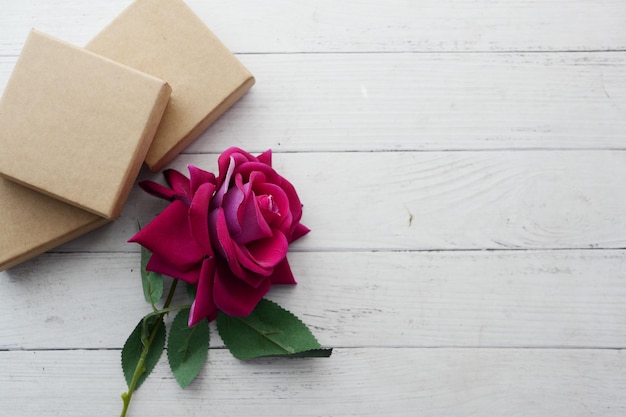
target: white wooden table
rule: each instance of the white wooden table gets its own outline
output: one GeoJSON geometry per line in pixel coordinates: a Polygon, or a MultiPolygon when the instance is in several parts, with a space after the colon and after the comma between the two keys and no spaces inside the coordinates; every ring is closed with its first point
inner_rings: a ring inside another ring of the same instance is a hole
{"type": "MultiPolygon", "coordinates": [[[[188,4],[255,74],[258,85],[171,165],[182,170],[190,163],[214,170],[217,154],[231,145],[256,153],[272,147],[277,168],[295,184],[305,205],[304,223],[314,231],[292,247],[290,258],[299,286],[272,290],[269,296],[297,314],[312,327],[322,345],[336,348],[331,359],[238,361],[230,356],[213,330],[209,363],[188,390],[179,389],[163,359],[132,400],[130,416],[625,416],[626,408],[626,1],[488,0],[219,1],[189,0],[188,4]]],[[[165,205],[135,188],[121,220],[0,275],[0,416],[117,416],[125,384],[119,365],[120,347],[139,318],[150,310],[141,293],[138,246],[124,242],[134,233],[137,220],[146,224],[165,205]]],[[[5,86],[30,27],[82,46],[127,5],[130,0],[2,0],[0,7],[0,90],[5,86]]],[[[160,175],[143,172],[141,178],[160,179],[160,175]]]]}

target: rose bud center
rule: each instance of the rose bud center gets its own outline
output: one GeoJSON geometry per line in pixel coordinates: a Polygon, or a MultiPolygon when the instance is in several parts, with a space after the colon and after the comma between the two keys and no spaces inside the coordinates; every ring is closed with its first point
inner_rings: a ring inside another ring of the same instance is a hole
{"type": "Polygon", "coordinates": [[[269,194],[262,195],[256,196],[257,203],[266,222],[271,225],[273,222],[281,216],[278,205],[276,204],[272,195],[269,194]]]}

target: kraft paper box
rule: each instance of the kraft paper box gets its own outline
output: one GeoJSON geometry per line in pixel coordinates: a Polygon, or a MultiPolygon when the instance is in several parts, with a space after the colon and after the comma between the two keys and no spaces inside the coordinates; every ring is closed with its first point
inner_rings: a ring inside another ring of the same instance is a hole
{"type": "Polygon", "coordinates": [[[10,268],[107,223],[109,220],[42,194],[8,180],[0,178],[0,233],[0,271],[10,268]]]}
{"type": "Polygon", "coordinates": [[[28,37],[0,102],[0,175],[60,200],[110,219],[118,218],[150,145],[170,95],[170,88],[164,81],[34,31],[28,37]]]}
{"type": "MultiPolygon", "coordinates": [[[[139,0],[134,3],[87,45],[88,49],[165,80],[174,87],[166,113],[167,122],[160,125],[154,144],[146,158],[146,164],[153,170],[158,171],[241,97],[254,83],[253,76],[210,31],[204,24],[183,2],[175,0],[139,0]]],[[[4,196],[0,204],[0,271],[9,268],[96,228],[109,221],[101,217],[79,209],[0,178],[0,193],[4,196]]]]}
{"type": "Polygon", "coordinates": [[[29,35],[0,101],[0,175],[6,178],[0,182],[0,270],[5,269],[118,217],[147,152],[166,106],[171,90],[166,82],[80,48],[68,44],[33,30],[29,35]]]}
{"type": "Polygon", "coordinates": [[[167,81],[172,87],[171,98],[145,162],[152,171],[159,171],[251,88],[255,80],[251,74],[189,8],[181,0],[137,0],[87,45],[86,49],[167,81]]]}

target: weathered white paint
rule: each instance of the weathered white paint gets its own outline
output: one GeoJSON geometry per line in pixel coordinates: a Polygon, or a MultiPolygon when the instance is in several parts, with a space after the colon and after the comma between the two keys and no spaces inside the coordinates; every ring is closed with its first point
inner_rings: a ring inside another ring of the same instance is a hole
{"type": "MultiPolygon", "coordinates": [[[[330,54],[244,55],[239,57],[256,76],[257,84],[237,105],[207,131],[186,152],[220,152],[231,145],[251,150],[261,151],[271,147],[277,151],[355,151],[529,149],[626,149],[623,133],[626,129],[626,52],[606,53],[462,54],[330,54]]],[[[17,57],[0,58],[0,92],[6,84],[17,57]]]]}
{"type": "MultiPolygon", "coordinates": [[[[299,284],[294,287],[275,287],[268,296],[295,313],[314,329],[320,343],[326,346],[359,347],[540,347],[621,348],[626,334],[626,259],[624,250],[568,251],[507,251],[389,252],[316,252],[292,253],[289,259],[299,284]]],[[[3,301],[0,305],[0,317],[6,318],[0,330],[0,349],[31,349],[120,348],[137,321],[151,309],[143,300],[138,270],[139,254],[55,254],[46,255],[0,275],[3,301]]],[[[189,303],[182,288],[176,305],[189,303]]],[[[223,346],[214,332],[213,347],[223,346]]]]}
{"type": "MultiPolygon", "coordinates": [[[[354,0],[350,1],[316,0],[261,2],[253,0],[187,0],[189,5],[234,52],[269,53],[294,52],[351,52],[394,51],[398,52],[425,51],[571,51],[624,50],[626,46],[626,4],[621,0],[572,0],[568,1],[542,0],[393,0],[382,2],[375,0],[354,0]]],[[[14,1],[3,0],[0,27],[15,36],[4,37],[0,45],[0,55],[17,54],[29,29],[34,27],[78,45],[83,45],[129,4],[131,0],[65,0],[53,3],[47,0],[14,1]]]]}
{"type": "MultiPolygon", "coordinates": [[[[210,350],[208,365],[186,390],[179,389],[163,359],[133,398],[129,415],[170,416],[174,415],[199,416],[336,417],[424,416],[428,417],[477,415],[482,416],[556,416],[581,417],[595,414],[610,417],[623,417],[625,410],[623,393],[626,388],[626,357],[621,350],[565,349],[441,349],[362,348],[358,349],[336,349],[331,359],[236,361],[226,350],[210,350]]],[[[3,414],[18,417],[29,417],[34,415],[91,416],[110,416],[118,414],[122,405],[119,396],[125,389],[122,373],[117,368],[119,351],[77,351],[4,352],[0,357],[3,414]]]]}
{"type": "MultiPolygon", "coordinates": [[[[274,166],[296,186],[304,205],[303,222],[314,231],[293,246],[294,251],[353,250],[407,250],[620,248],[626,247],[626,189],[622,184],[626,171],[626,151],[553,151],[441,152],[341,152],[287,153],[274,155],[274,166]]],[[[64,251],[136,251],[139,247],[124,243],[135,233],[137,220],[145,225],[166,206],[166,202],[148,195],[135,187],[120,220],[57,249],[64,251]]],[[[186,154],[178,157],[171,166],[187,173],[188,163],[215,171],[217,154],[186,154]]],[[[141,178],[162,181],[162,175],[144,172],[141,178]]]]}
{"type": "MultiPolygon", "coordinates": [[[[330,359],[237,361],[225,350],[215,331],[208,365],[188,390],[179,390],[163,360],[134,398],[130,416],[303,416],[623,416],[626,412],[626,361],[626,219],[626,146],[626,3],[621,0],[331,1],[187,0],[192,8],[257,76],[257,86],[171,165],[182,170],[190,163],[214,170],[216,154],[233,144],[257,152],[273,147],[276,167],[297,186],[305,206],[304,221],[314,232],[294,245],[290,260],[300,285],[273,289],[270,296],[308,322],[323,345],[337,348],[330,359]]],[[[121,220],[0,275],[0,415],[110,416],[119,413],[124,382],[119,367],[119,350],[131,328],[148,309],[140,290],[137,246],[125,243],[134,232],[137,219],[144,224],[164,208],[164,203],[134,189],[121,220]]],[[[75,44],[85,44],[131,0],[3,1],[0,16],[0,92],[5,86],[30,27],[34,27],[75,44]]],[[[160,175],[143,172],[140,179],[160,179],[160,175]]]]}

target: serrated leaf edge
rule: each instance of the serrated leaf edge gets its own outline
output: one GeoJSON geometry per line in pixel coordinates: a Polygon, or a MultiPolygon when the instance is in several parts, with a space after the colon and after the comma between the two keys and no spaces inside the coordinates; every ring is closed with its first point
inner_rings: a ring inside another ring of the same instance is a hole
{"type": "MultiPolygon", "coordinates": [[[[307,349],[298,351],[293,349],[288,350],[280,344],[269,338],[265,335],[262,335],[269,341],[285,351],[285,354],[271,355],[261,355],[243,358],[237,356],[226,346],[234,357],[241,360],[247,360],[268,357],[288,357],[291,355],[295,355],[309,351],[318,350],[323,349],[314,334],[304,322],[300,318],[290,311],[281,306],[277,303],[271,300],[262,297],[262,301],[270,303],[294,317],[297,321],[307,329],[311,335],[317,346],[316,348],[307,349]]],[[[242,321],[241,319],[245,318],[227,315],[229,318],[238,319],[251,328],[261,334],[257,329],[247,323],[242,321]]],[[[216,326],[218,333],[224,342],[224,338],[220,330],[220,326],[216,326]]]]}
{"type": "Polygon", "coordinates": [[[146,270],[146,266],[149,261],[152,254],[148,249],[141,245],[140,273],[142,282],[142,289],[145,301],[150,304],[155,308],[155,306],[163,296],[163,276],[160,274],[146,270]],[[155,287],[152,285],[155,278],[160,282],[160,294],[155,294],[155,287]]]}
{"type": "MultiPolygon", "coordinates": [[[[161,321],[161,325],[165,334],[164,342],[163,346],[159,351],[158,357],[152,369],[148,370],[145,366],[145,361],[144,364],[144,369],[136,385],[135,389],[138,389],[148,377],[160,359],[165,346],[167,346],[167,333],[164,322],[163,318],[159,318],[158,321],[161,321]]],[[[125,370],[125,359],[123,354],[128,344],[130,339],[137,328],[143,324],[146,317],[143,317],[140,321],[131,332],[127,338],[120,353],[120,364],[122,368],[122,373],[126,382],[127,386],[130,384],[126,375],[125,370]]],[[[140,343],[143,347],[143,341],[140,334],[140,343]]],[[[132,373],[130,378],[132,380],[132,373]]]]}
{"type": "MultiPolygon", "coordinates": [[[[168,335],[168,339],[166,342],[167,350],[167,354],[168,364],[173,375],[178,384],[183,388],[185,388],[193,382],[196,378],[202,369],[202,366],[198,370],[188,383],[183,385],[177,375],[172,365],[170,353],[172,350],[170,345],[171,335],[171,328],[168,335]]],[[[179,311],[176,316],[172,322],[172,329],[174,325],[174,322],[178,317],[183,312],[191,309],[184,309],[179,311]]],[[[207,347],[207,352],[204,358],[203,363],[203,366],[208,356],[208,345],[207,347]]],[[[195,324],[199,325],[203,322],[195,324]]],[[[189,338],[192,336],[190,334],[189,338]]]]}

